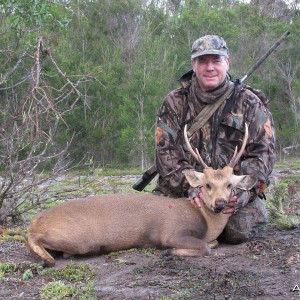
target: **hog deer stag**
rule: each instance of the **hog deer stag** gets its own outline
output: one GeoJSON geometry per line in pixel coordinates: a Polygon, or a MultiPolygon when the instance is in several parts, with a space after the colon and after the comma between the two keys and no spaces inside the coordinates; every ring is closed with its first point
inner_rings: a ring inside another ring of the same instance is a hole
{"type": "Polygon", "coordinates": [[[237,162],[245,148],[248,135],[247,125],[243,145],[238,154],[235,152],[230,164],[221,170],[214,170],[205,165],[199,154],[194,152],[189,142],[185,131],[185,138],[192,155],[204,165],[204,172],[200,173],[192,170],[186,170],[184,174],[190,185],[194,187],[205,186],[204,203],[201,208],[194,207],[186,198],[176,199],[148,194],[119,194],[96,196],[66,202],[44,211],[35,217],[29,227],[27,237],[27,244],[32,253],[38,256],[42,261],[44,265],[51,266],[55,265],[55,260],[46,249],[63,252],[64,256],[106,253],[133,248],[139,248],[154,247],[166,250],[166,254],[184,256],[204,256],[210,254],[213,243],[223,230],[229,218],[228,214],[218,213],[225,207],[233,192],[233,188],[250,189],[254,186],[256,179],[248,175],[240,176],[233,175],[233,165],[237,162]]]}

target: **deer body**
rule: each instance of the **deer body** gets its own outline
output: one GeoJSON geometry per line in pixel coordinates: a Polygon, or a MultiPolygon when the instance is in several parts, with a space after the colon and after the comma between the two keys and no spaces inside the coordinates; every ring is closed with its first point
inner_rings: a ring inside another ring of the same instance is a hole
{"type": "Polygon", "coordinates": [[[184,256],[202,256],[211,254],[208,244],[217,238],[225,226],[229,216],[221,213],[217,214],[211,211],[205,206],[200,209],[192,205],[186,198],[176,199],[152,195],[126,194],[112,194],[114,195],[93,196],[83,199],[68,201],[43,212],[34,219],[30,225],[27,236],[27,243],[31,251],[39,256],[46,265],[54,265],[55,260],[45,249],[49,249],[63,252],[67,255],[106,253],[133,248],[141,248],[154,247],[163,249],[172,248],[177,250],[169,250],[169,254],[181,255],[181,248],[184,256]]]}
{"type": "MultiPolygon", "coordinates": [[[[247,175],[238,176],[233,174],[233,166],[242,154],[245,148],[248,134],[246,125],[246,132],[243,144],[238,154],[235,153],[229,165],[222,169],[214,170],[203,163],[204,167],[203,173],[185,169],[184,174],[191,187],[204,187],[203,202],[200,208],[192,205],[186,198],[176,199],[146,194],[118,194],[88,197],[84,199],[70,201],[47,210],[35,217],[29,227],[27,237],[27,243],[30,250],[44,261],[44,265],[55,265],[55,260],[46,249],[54,250],[62,252],[66,255],[106,253],[138,247],[139,248],[153,247],[167,249],[167,254],[186,256],[201,256],[210,255],[211,247],[216,245],[215,241],[226,225],[229,215],[221,212],[226,206],[233,194],[236,187],[245,190],[251,189],[257,181],[255,177],[247,175]]],[[[199,154],[194,152],[189,144],[185,128],[185,138],[193,156],[203,162],[199,154]]]]}

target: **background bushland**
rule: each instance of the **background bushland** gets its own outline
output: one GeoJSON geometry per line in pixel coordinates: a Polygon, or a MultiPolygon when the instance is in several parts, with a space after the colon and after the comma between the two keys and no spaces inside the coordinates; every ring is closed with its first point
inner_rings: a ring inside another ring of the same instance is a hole
{"type": "MultiPolygon", "coordinates": [[[[300,114],[299,37],[299,1],[248,1],[176,0],[151,1],[133,0],[114,1],[110,0],[28,1],[1,0],[0,22],[1,26],[0,45],[0,121],[2,142],[0,146],[3,152],[14,130],[18,132],[18,140],[21,132],[27,132],[25,140],[30,143],[21,143],[16,162],[27,156],[32,144],[39,143],[35,151],[43,151],[47,138],[51,136],[51,151],[58,153],[68,144],[68,153],[71,159],[78,162],[84,157],[97,166],[130,166],[144,169],[152,163],[154,150],[154,131],[156,112],[168,91],[178,87],[177,78],[190,69],[190,51],[193,41],[204,34],[215,34],[223,36],[228,43],[231,59],[231,73],[234,78],[241,77],[287,29],[292,33],[288,38],[248,81],[252,86],[263,90],[271,100],[271,108],[275,121],[277,133],[277,150],[280,155],[287,154],[291,150],[297,150],[300,136],[299,123],[300,114]]],[[[48,159],[48,167],[55,163],[48,159]]]]}

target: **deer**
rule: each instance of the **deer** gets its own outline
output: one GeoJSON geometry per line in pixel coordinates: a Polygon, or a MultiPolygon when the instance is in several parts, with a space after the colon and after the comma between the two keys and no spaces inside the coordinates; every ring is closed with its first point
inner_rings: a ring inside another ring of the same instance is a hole
{"type": "Polygon", "coordinates": [[[248,137],[248,128],[246,124],[245,134],[242,145],[238,154],[236,146],[233,156],[228,165],[221,169],[215,170],[205,164],[198,151],[193,151],[184,127],[184,139],[192,156],[204,166],[203,172],[198,172],[192,169],[183,171],[185,178],[192,187],[204,187],[203,204],[200,208],[192,204],[187,198],[173,198],[143,193],[115,194],[97,195],[75,200],[70,200],[43,211],[36,216],[29,225],[26,238],[29,251],[41,260],[43,267],[55,265],[55,259],[49,252],[62,252],[65,258],[77,255],[88,255],[105,254],[133,248],[153,248],[162,249],[162,255],[168,255],[198,257],[209,256],[212,250],[217,245],[216,240],[227,224],[230,214],[221,213],[232,196],[236,187],[245,190],[251,189],[256,184],[256,178],[249,175],[233,175],[233,168],[240,158],[245,148],[248,137]]]}

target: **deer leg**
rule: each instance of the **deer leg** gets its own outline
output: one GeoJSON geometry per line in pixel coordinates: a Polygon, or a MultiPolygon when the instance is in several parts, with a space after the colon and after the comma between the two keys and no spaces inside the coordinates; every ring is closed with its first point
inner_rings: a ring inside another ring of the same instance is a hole
{"type": "Polygon", "coordinates": [[[187,256],[197,257],[199,256],[201,257],[210,255],[211,251],[211,247],[204,241],[200,239],[190,236],[184,236],[178,237],[178,236],[171,239],[162,246],[169,248],[170,248],[163,252],[163,255],[187,256]]]}
{"type": "Polygon", "coordinates": [[[212,240],[214,241],[208,242],[208,246],[212,249],[215,249],[218,245],[218,241],[216,240],[212,240]]]}
{"type": "Polygon", "coordinates": [[[36,255],[43,260],[43,265],[52,266],[56,265],[55,264],[55,260],[46,250],[40,241],[40,234],[35,234],[29,233],[27,236],[27,244],[31,252],[36,255]]]}

